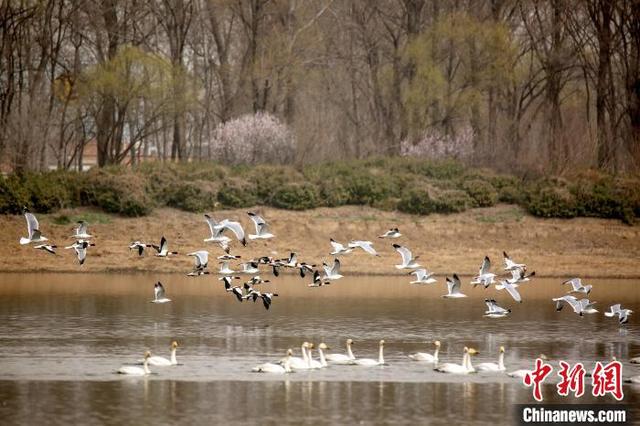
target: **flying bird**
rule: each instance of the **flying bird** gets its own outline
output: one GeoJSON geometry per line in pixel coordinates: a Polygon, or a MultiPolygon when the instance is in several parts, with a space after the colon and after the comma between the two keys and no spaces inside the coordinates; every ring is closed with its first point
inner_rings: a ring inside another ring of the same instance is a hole
{"type": "Polygon", "coordinates": [[[570,284],[572,288],[573,289],[568,292],[568,294],[577,293],[589,294],[590,293],[592,289],[592,285],[583,285],[581,279],[579,278],[573,278],[571,279],[566,281],[561,284],[570,284]]]}
{"type": "Polygon", "coordinates": [[[225,247],[228,247],[228,243],[230,240],[230,238],[224,235],[223,236],[224,228],[220,228],[218,222],[209,215],[205,214],[205,220],[209,228],[211,234],[209,238],[204,239],[204,242],[215,242],[220,244],[222,248],[226,251],[225,247]]]}
{"type": "Polygon", "coordinates": [[[511,314],[511,309],[506,309],[498,305],[494,299],[484,299],[488,309],[485,313],[484,317],[495,318],[499,318],[506,317],[510,312],[511,314]]]}
{"type": "Polygon", "coordinates": [[[213,226],[213,229],[217,231],[223,231],[228,230],[232,232],[236,236],[237,240],[241,242],[243,246],[246,246],[247,244],[245,237],[245,233],[243,227],[239,222],[232,221],[225,219],[213,226]]]}
{"type": "Polygon", "coordinates": [[[55,245],[45,244],[42,244],[34,246],[35,249],[43,250],[55,255],[55,248],[57,248],[57,246],[55,245]]]}
{"type": "Polygon", "coordinates": [[[341,265],[339,259],[335,258],[332,267],[323,262],[323,268],[326,274],[321,278],[324,280],[337,280],[343,277],[340,273],[340,269],[341,265]]]}
{"type": "Polygon", "coordinates": [[[129,246],[129,250],[135,249],[137,250],[140,257],[144,255],[144,252],[146,247],[150,247],[150,245],[143,243],[139,241],[133,241],[129,246]]]}
{"type": "Polygon", "coordinates": [[[461,287],[461,282],[457,274],[453,274],[453,278],[446,277],[446,281],[448,289],[448,294],[440,296],[446,298],[463,298],[467,296],[460,291],[461,287]]]}
{"type": "Polygon", "coordinates": [[[401,255],[402,263],[394,266],[398,269],[413,269],[421,266],[415,260],[420,256],[413,256],[411,251],[407,248],[403,246],[397,244],[393,244],[394,249],[401,255]]]}
{"type": "Polygon", "coordinates": [[[262,217],[252,212],[248,212],[248,214],[254,223],[256,231],[256,234],[249,234],[249,240],[262,239],[269,239],[275,236],[269,232],[267,223],[262,217]]]}
{"type": "Polygon", "coordinates": [[[65,249],[74,249],[75,251],[80,265],[83,265],[85,261],[87,253],[87,248],[90,246],[95,246],[95,244],[85,241],[77,241],[73,244],[69,246],[65,247],[65,249]]]}
{"type": "Polygon", "coordinates": [[[398,238],[403,235],[400,233],[398,228],[396,227],[397,228],[392,228],[384,233],[384,234],[378,236],[378,238],[398,238]]]}
{"type": "Polygon", "coordinates": [[[494,284],[494,279],[496,276],[496,274],[490,272],[491,264],[490,258],[487,256],[485,256],[481,265],[479,269],[478,275],[470,283],[475,287],[478,285],[482,285],[486,289],[492,284],[494,284]]]}
{"type": "Polygon", "coordinates": [[[503,255],[504,263],[505,267],[504,268],[505,271],[510,271],[514,269],[521,269],[526,270],[526,265],[524,264],[515,263],[507,253],[503,251],[503,255]]]}
{"type": "Polygon", "coordinates": [[[164,236],[161,237],[160,245],[150,245],[157,251],[156,256],[159,257],[168,257],[171,255],[176,255],[179,253],[175,251],[169,251],[168,248],[168,242],[164,236]]]}
{"type": "Polygon", "coordinates": [[[75,233],[70,237],[77,239],[88,239],[92,238],[92,235],[88,234],[87,229],[87,223],[84,221],[78,221],[78,226],[79,227],[75,228],[75,233]]]}
{"type": "Polygon", "coordinates": [[[171,299],[168,299],[165,294],[165,290],[163,285],[158,281],[154,286],[154,300],[151,301],[151,303],[167,303],[171,301],[171,299]]]}
{"type": "Polygon", "coordinates": [[[336,256],[353,252],[353,248],[346,247],[342,244],[337,242],[332,238],[331,237],[330,241],[333,251],[329,254],[336,256]]]}
{"type": "Polygon", "coordinates": [[[517,285],[513,284],[508,281],[500,281],[500,285],[496,285],[495,287],[499,290],[506,289],[507,291],[517,303],[522,303],[522,299],[517,289],[517,285]]]}
{"type": "Polygon", "coordinates": [[[410,284],[432,284],[436,282],[436,278],[433,278],[434,273],[422,268],[423,269],[418,269],[409,273],[409,275],[416,275],[416,280],[410,282],[410,284]]]}
{"type": "Polygon", "coordinates": [[[28,237],[21,237],[19,241],[21,245],[25,245],[31,243],[43,243],[49,240],[42,235],[39,229],[39,225],[38,221],[34,215],[28,211],[26,207],[23,210],[24,214],[27,224],[28,237]]]}
{"type": "Polygon", "coordinates": [[[353,249],[358,248],[360,248],[366,252],[370,254],[375,256],[379,256],[379,255],[373,247],[373,243],[369,241],[355,240],[348,242],[348,247],[353,249]]]}
{"type": "Polygon", "coordinates": [[[621,304],[617,304],[610,306],[609,311],[603,314],[607,317],[611,317],[618,316],[619,322],[620,325],[627,323],[630,315],[633,311],[629,309],[622,308],[621,304]]]}
{"type": "Polygon", "coordinates": [[[197,276],[210,273],[206,269],[208,264],[208,260],[209,252],[205,250],[201,250],[194,252],[186,254],[189,256],[193,256],[195,262],[194,269],[187,275],[192,276],[197,276]]]}

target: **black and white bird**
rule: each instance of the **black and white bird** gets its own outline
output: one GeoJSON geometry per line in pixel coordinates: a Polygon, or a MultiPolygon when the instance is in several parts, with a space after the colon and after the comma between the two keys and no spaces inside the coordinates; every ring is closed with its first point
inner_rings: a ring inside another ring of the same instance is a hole
{"type": "Polygon", "coordinates": [[[24,214],[27,224],[28,237],[21,237],[19,241],[21,245],[25,245],[31,243],[43,243],[48,240],[46,237],[42,236],[39,226],[38,220],[36,218],[33,214],[29,212],[26,206],[23,210],[24,214]]]}
{"type": "Polygon", "coordinates": [[[430,272],[423,268],[412,271],[408,275],[415,275],[416,279],[409,284],[435,284],[437,279],[433,278],[434,273],[430,272]]]}
{"type": "Polygon", "coordinates": [[[236,279],[238,280],[242,278],[238,276],[225,275],[217,279],[220,281],[223,281],[225,288],[227,288],[231,287],[233,280],[236,279]]]}
{"type": "Polygon", "coordinates": [[[495,282],[494,279],[496,276],[496,274],[490,272],[491,264],[490,258],[487,256],[485,256],[481,265],[479,269],[478,275],[470,282],[475,287],[478,285],[482,285],[485,289],[495,282]]]}
{"type": "Polygon", "coordinates": [[[413,256],[411,251],[406,247],[397,244],[393,244],[394,249],[401,255],[402,263],[394,266],[398,269],[413,269],[422,266],[416,262],[419,256],[413,256]]]}
{"type": "Polygon", "coordinates": [[[240,273],[249,274],[257,274],[259,271],[258,266],[258,262],[256,261],[249,261],[251,262],[241,263],[242,269],[243,270],[239,271],[240,273]]]}
{"type": "Polygon", "coordinates": [[[85,240],[93,237],[92,235],[88,234],[87,229],[87,223],[84,221],[78,221],[78,226],[75,230],[74,235],[71,236],[72,238],[85,240]]]}
{"type": "Polygon", "coordinates": [[[379,256],[379,255],[376,251],[373,246],[373,243],[369,241],[357,240],[353,240],[348,243],[348,247],[353,249],[358,248],[359,248],[368,253],[375,256],[379,256]]]}
{"type": "Polygon", "coordinates": [[[55,245],[45,244],[42,244],[34,246],[35,249],[43,250],[55,255],[56,254],[55,249],[58,247],[55,245]]]}
{"type": "Polygon", "coordinates": [[[591,302],[587,299],[581,299],[579,300],[575,297],[571,295],[567,295],[557,298],[551,299],[556,302],[556,311],[561,311],[563,308],[565,303],[572,307],[573,311],[582,317],[585,313],[590,314],[599,312],[593,307],[596,302],[591,302]]]}
{"type": "Polygon", "coordinates": [[[263,304],[266,310],[269,310],[273,300],[273,297],[277,297],[278,295],[277,293],[273,293],[267,292],[269,293],[263,293],[259,296],[262,298],[263,304]]]}
{"type": "Polygon", "coordinates": [[[237,255],[231,255],[227,253],[224,253],[226,254],[217,257],[217,259],[223,261],[227,261],[236,260],[241,258],[241,256],[237,255]]]}
{"type": "Polygon", "coordinates": [[[392,228],[384,233],[384,234],[378,236],[378,238],[394,238],[392,239],[398,238],[403,235],[398,231],[400,230],[396,227],[397,228],[392,228]]]}
{"type": "Polygon", "coordinates": [[[351,253],[353,250],[353,248],[345,247],[343,244],[339,243],[332,238],[331,237],[330,242],[330,243],[332,247],[332,252],[330,252],[330,254],[336,256],[351,253]]]}
{"type": "Polygon", "coordinates": [[[488,309],[485,313],[484,317],[495,318],[499,318],[506,317],[510,312],[511,314],[511,309],[506,309],[498,305],[494,299],[484,299],[488,309]]]}
{"type": "Polygon", "coordinates": [[[205,213],[204,217],[210,231],[211,236],[205,239],[204,238],[204,242],[215,242],[220,244],[224,251],[228,251],[224,248],[227,247],[230,240],[230,238],[224,235],[223,236],[224,228],[218,227],[219,223],[209,215],[205,213]]]}
{"type": "Polygon", "coordinates": [[[447,295],[443,295],[440,297],[447,298],[463,298],[467,297],[465,294],[461,293],[461,282],[457,274],[453,274],[453,278],[446,277],[446,280],[448,291],[447,295]]]}
{"type": "Polygon", "coordinates": [[[201,250],[186,254],[189,256],[193,256],[195,263],[193,270],[187,276],[197,276],[207,274],[209,274],[209,271],[207,271],[208,261],[209,252],[205,250],[201,250]]]}
{"type": "Polygon", "coordinates": [[[517,303],[522,303],[522,299],[517,289],[517,284],[514,284],[508,281],[501,280],[499,285],[496,285],[495,288],[499,290],[507,290],[507,291],[517,303]]]}
{"type": "Polygon", "coordinates": [[[343,277],[340,273],[340,269],[341,265],[339,259],[335,258],[332,266],[330,266],[323,261],[323,267],[325,274],[322,278],[324,280],[337,280],[343,277]]]}
{"type": "Polygon", "coordinates": [[[262,279],[259,275],[256,275],[246,282],[247,285],[253,286],[262,284],[266,283],[270,283],[270,280],[266,280],[262,279]]]}
{"type": "Polygon", "coordinates": [[[179,253],[175,251],[169,251],[168,248],[168,242],[164,236],[162,236],[160,241],[160,245],[151,245],[157,252],[155,256],[160,257],[168,257],[171,255],[176,255],[179,253]]]}
{"type": "Polygon", "coordinates": [[[249,234],[248,236],[250,240],[263,239],[269,239],[275,236],[271,233],[269,231],[267,223],[262,217],[252,212],[248,212],[248,214],[254,223],[256,231],[256,234],[249,234]]]}
{"type": "Polygon", "coordinates": [[[517,268],[510,271],[512,275],[511,279],[506,280],[513,284],[518,284],[531,281],[530,280],[530,276],[531,277],[535,276],[536,272],[532,271],[531,273],[527,274],[524,269],[517,268]]]}
{"type": "Polygon", "coordinates": [[[241,242],[243,246],[246,246],[247,244],[245,236],[245,232],[242,226],[239,222],[233,221],[227,220],[229,219],[225,219],[213,226],[214,231],[219,231],[224,232],[222,231],[228,230],[232,232],[236,236],[237,240],[241,242]]]}
{"type": "Polygon", "coordinates": [[[331,284],[331,282],[330,281],[326,281],[322,279],[319,271],[315,269],[313,276],[313,282],[309,284],[308,283],[308,287],[320,287],[322,286],[331,284]]]}
{"type": "Polygon", "coordinates": [[[150,302],[153,303],[161,303],[159,304],[170,302],[171,300],[166,297],[165,292],[164,286],[158,281],[154,286],[154,299],[150,302]]]}
{"type": "Polygon", "coordinates": [[[150,247],[150,245],[143,243],[139,241],[133,241],[129,246],[129,250],[131,250],[135,249],[138,251],[138,255],[141,257],[143,256],[145,251],[146,247],[150,247]]]}
{"type": "Polygon", "coordinates": [[[566,281],[562,283],[562,285],[566,284],[570,284],[572,288],[567,294],[574,294],[578,293],[587,294],[587,295],[591,292],[592,288],[592,285],[583,285],[581,279],[579,278],[573,278],[571,279],[566,281]]]}
{"type": "Polygon", "coordinates": [[[220,268],[218,272],[219,274],[226,275],[231,275],[237,272],[230,268],[230,264],[229,261],[223,261],[218,263],[220,263],[220,268]]]}
{"type": "Polygon", "coordinates": [[[517,263],[513,261],[509,255],[504,251],[503,250],[503,255],[504,263],[505,267],[504,268],[505,271],[510,271],[514,269],[522,269],[526,271],[526,264],[517,263]]]}
{"type": "Polygon", "coordinates": [[[95,246],[95,244],[82,240],[80,240],[69,246],[65,247],[65,249],[74,249],[75,251],[80,265],[83,265],[86,259],[87,251],[88,246],[95,246]]]}
{"type": "Polygon", "coordinates": [[[619,324],[624,324],[628,322],[630,314],[634,312],[629,309],[622,308],[621,304],[617,304],[610,306],[609,311],[603,314],[607,317],[613,317],[618,316],[619,324]]]}

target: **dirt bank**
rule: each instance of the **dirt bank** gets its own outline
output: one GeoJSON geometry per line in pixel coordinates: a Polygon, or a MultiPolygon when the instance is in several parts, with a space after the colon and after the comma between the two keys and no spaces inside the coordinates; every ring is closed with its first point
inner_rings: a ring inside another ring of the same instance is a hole
{"type": "MultiPolygon", "coordinates": [[[[398,226],[403,234],[402,238],[393,241],[406,245],[420,256],[420,263],[439,274],[458,273],[468,275],[475,273],[483,257],[488,254],[494,262],[494,269],[501,265],[501,254],[504,249],[518,261],[525,262],[541,276],[624,277],[640,277],[640,227],[625,225],[615,220],[580,218],[567,220],[534,218],[513,205],[500,205],[492,208],[477,209],[454,215],[433,215],[422,217],[361,207],[324,208],[300,212],[263,208],[256,208],[269,222],[276,238],[267,242],[250,242],[246,249],[234,243],[233,252],[245,258],[262,255],[286,257],[290,251],[298,252],[300,261],[319,263],[330,258],[329,237],[345,243],[350,239],[367,239],[373,241],[381,256],[375,257],[359,252],[346,256],[343,261],[343,271],[347,274],[400,274],[393,266],[400,258],[391,246],[392,242],[375,237],[392,226],[398,226]]],[[[70,221],[85,217],[90,223],[90,233],[94,235],[97,246],[90,249],[86,264],[79,267],[72,250],[59,249],[56,256],[18,244],[19,238],[27,233],[23,216],[0,216],[0,271],[136,271],[189,272],[193,260],[181,254],[204,248],[217,255],[222,252],[217,246],[202,242],[208,235],[208,228],[201,215],[170,209],[158,209],[149,216],[138,218],[124,218],[86,210],[65,211],[50,215],[38,215],[42,232],[60,247],[70,243],[73,225],[70,221]],[[170,249],[179,251],[181,255],[171,259],[148,256],[140,258],[126,247],[135,239],[157,243],[163,234],[170,242],[170,249]]],[[[247,230],[254,229],[244,209],[213,212],[213,217],[240,219],[247,230]]]]}

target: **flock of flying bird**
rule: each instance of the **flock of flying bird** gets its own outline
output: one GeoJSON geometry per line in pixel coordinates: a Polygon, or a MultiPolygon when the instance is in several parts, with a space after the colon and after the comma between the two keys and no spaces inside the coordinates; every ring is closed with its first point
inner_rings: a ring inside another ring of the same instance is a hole
{"type": "MultiPolygon", "coordinates": [[[[286,259],[276,259],[270,256],[262,256],[240,264],[241,269],[236,271],[230,264],[242,257],[230,254],[232,238],[225,234],[231,233],[244,247],[252,240],[267,240],[274,237],[266,221],[256,213],[248,212],[256,233],[247,235],[239,222],[226,219],[218,222],[209,215],[204,215],[211,235],[203,241],[217,243],[224,252],[217,259],[220,266],[217,272],[225,290],[230,293],[240,302],[261,300],[266,310],[270,308],[277,293],[259,291],[256,286],[271,282],[259,276],[261,266],[270,268],[273,275],[278,277],[282,268],[297,270],[302,279],[311,274],[312,282],[308,283],[308,287],[322,287],[342,278],[340,271],[341,263],[338,257],[360,250],[372,256],[379,256],[372,241],[353,240],[344,245],[330,238],[332,264],[322,263],[322,272],[314,263],[299,262],[297,254],[292,252],[286,259]],[[253,276],[241,285],[234,285],[234,280],[242,280],[237,274],[247,274],[253,276]]],[[[297,369],[324,368],[331,363],[369,366],[384,365],[383,349],[385,340],[379,341],[379,355],[377,359],[359,359],[354,356],[351,347],[353,342],[350,338],[346,343],[347,354],[324,354],[328,347],[323,343],[318,345],[319,361],[312,358],[313,343],[305,342],[301,345],[302,357],[294,357],[291,349],[287,350],[286,356],[277,363],[266,363],[255,367],[252,371],[261,372],[285,373],[297,369]]],[[[491,271],[491,259],[485,255],[477,274],[469,283],[474,287],[481,286],[486,289],[493,285],[497,291],[505,290],[516,302],[521,303],[522,299],[518,288],[535,276],[535,271],[528,273],[526,264],[515,262],[507,253],[503,252],[504,272],[511,277],[504,278],[491,271]]],[[[433,363],[437,371],[463,374],[479,371],[504,371],[504,347],[500,348],[498,363],[482,363],[475,369],[471,363],[471,356],[477,353],[475,349],[465,347],[461,364],[446,363],[438,364],[439,341],[435,341],[435,353],[417,353],[409,356],[413,360],[433,363]]],[[[567,304],[580,316],[597,313],[593,302],[586,298],[578,299],[575,295],[590,295],[593,285],[583,284],[580,278],[573,278],[562,283],[572,286],[567,294],[553,299],[559,312],[567,304]]],[[[395,243],[391,245],[399,254],[402,261],[394,267],[400,270],[408,270],[416,278],[409,284],[424,285],[436,284],[434,274],[421,266],[409,248],[395,243]]],[[[24,215],[26,219],[28,236],[20,238],[20,245],[35,244],[34,248],[54,254],[57,247],[42,235],[37,218],[25,208],[24,215]]],[[[86,261],[88,248],[93,246],[86,222],[80,221],[72,237],[76,242],[64,248],[75,250],[80,266],[86,261]]],[[[149,373],[148,365],[177,365],[175,356],[177,341],[171,344],[171,358],[152,357],[148,351],[142,361],[143,367],[127,366],[120,368],[119,373],[137,375],[149,373]]],[[[139,256],[144,256],[148,248],[154,249],[156,257],[177,256],[178,252],[169,250],[167,239],[162,235],[159,245],[135,241],[129,245],[129,250],[136,250],[139,256]]],[[[194,268],[186,275],[195,277],[209,274],[209,251],[203,249],[186,254],[194,258],[194,268]]],[[[468,297],[461,292],[462,282],[456,273],[446,278],[447,292],[442,298],[453,299],[468,297]]],[[[511,309],[500,306],[494,298],[486,298],[486,318],[502,318],[511,314],[511,309]]],[[[626,324],[632,311],[615,303],[604,315],[608,317],[618,317],[619,324],[626,324]]],[[[154,283],[154,299],[150,302],[159,304],[171,302],[162,283],[154,283]]],[[[377,237],[381,239],[396,239],[402,236],[398,228],[393,228],[377,237]]],[[[520,370],[509,374],[515,377],[522,377],[528,370],[520,370]]]]}

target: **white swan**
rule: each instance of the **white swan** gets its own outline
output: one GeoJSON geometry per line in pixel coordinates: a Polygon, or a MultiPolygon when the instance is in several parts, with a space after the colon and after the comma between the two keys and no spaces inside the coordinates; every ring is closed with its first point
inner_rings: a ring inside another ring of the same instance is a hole
{"type": "MultiPolygon", "coordinates": [[[[302,357],[296,357],[290,356],[289,359],[290,367],[293,369],[310,369],[308,355],[306,351],[310,344],[309,342],[304,342],[301,346],[301,351],[302,357]]],[[[286,357],[282,359],[281,358],[280,363],[285,363],[286,357]]]]}
{"type": "Polygon", "coordinates": [[[640,384],[640,375],[636,376],[634,376],[624,379],[624,382],[627,383],[636,384],[640,384]]]}
{"type": "Polygon", "coordinates": [[[353,343],[353,339],[347,339],[346,346],[347,354],[336,354],[338,353],[331,354],[327,354],[325,357],[328,362],[336,364],[349,364],[356,359],[352,352],[351,346],[353,343]]]}
{"type": "Polygon", "coordinates": [[[629,361],[630,363],[635,364],[640,364],[640,356],[632,358],[629,361]]]}
{"type": "MultiPolygon", "coordinates": [[[[148,364],[154,366],[173,366],[177,365],[176,351],[178,346],[179,346],[177,342],[173,341],[170,347],[170,359],[160,356],[151,356],[148,360],[148,364]]],[[[140,360],[139,362],[144,362],[144,360],[140,360]]]]}
{"type": "Polygon", "coordinates": [[[283,374],[292,372],[290,365],[290,359],[292,354],[292,350],[288,348],[287,353],[284,361],[281,366],[280,364],[268,363],[261,364],[252,368],[253,373],[254,372],[283,374]]]}
{"type": "MultiPolygon", "coordinates": [[[[520,379],[524,378],[527,374],[531,374],[533,370],[527,369],[521,369],[510,372],[507,373],[507,376],[515,378],[520,378],[520,379]]],[[[543,354],[541,354],[537,357],[542,360],[548,360],[547,356],[543,354]]]]}
{"type": "Polygon", "coordinates": [[[152,354],[147,350],[144,355],[143,367],[135,366],[124,366],[120,367],[117,371],[118,374],[138,376],[142,376],[152,374],[148,367],[148,361],[152,354]]]}
{"type": "Polygon", "coordinates": [[[433,354],[421,352],[419,352],[408,355],[409,358],[415,361],[419,361],[433,363],[438,364],[438,357],[441,344],[439,340],[433,342],[436,348],[433,354]]]}
{"type": "MultiPolygon", "coordinates": [[[[308,348],[307,354],[308,356],[309,368],[313,369],[317,369],[322,368],[327,366],[327,364],[324,356],[321,349],[319,349],[319,351],[321,355],[321,361],[314,360],[313,357],[312,352],[315,346],[312,342],[308,348]],[[324,365],[323,363],[324,360],[324,365]]],[[[323,346],[326,348],[326,345],[323,346]]]]}
{"type": "Polygon", "coordinates": [[[499,351],[498,363],[481,363],[475,368],[479,371],[492,372],[501,372],[506,370],[504,363],[504,358],[505,348],[502,346],[500,346],[499,351]]]}
{"type": "Polygon", "coordinates": [[[356,359],[351,361],[351,364],[363,366],[373,366],[384,365],[385,363],[383,355],[383,350],[385,341],[380,339],[379,344],[379,355],[377,360],[364,358],[356,359]]]}
{"type": "Polygon", "coordinates": [[[462,364],[448,363],[443,364],[435,368],[435,370],[440,372],[454,374],[467,374],[475,372],[475,370],[471,363],[471,355],[474,355],[478,353],[475,349],[471,348],[465,347],[462,362],[462,364]]]}

